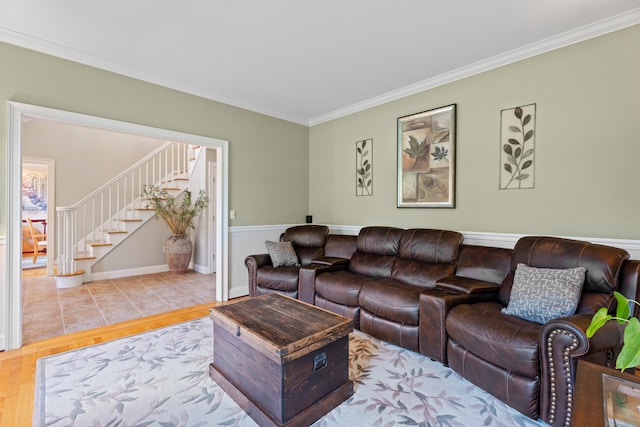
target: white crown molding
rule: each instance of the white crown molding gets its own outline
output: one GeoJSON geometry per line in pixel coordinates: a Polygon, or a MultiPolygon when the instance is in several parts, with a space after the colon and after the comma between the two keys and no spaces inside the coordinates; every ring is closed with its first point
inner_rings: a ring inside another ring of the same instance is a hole
{"type": "Polygon", "coordinates": [[[186,93],[272,117],[310,127],[399,99],[515,62],[631,26],[640,23],[640,7],[626,12],[561,34],[475,63],[401,88],[325,114],[307,119],[269,110],[214,93],[203,91],[181,82],[172,81],[109,61],[91,54],[0,27],[0,41],[39,52],[119,74],[186,93]]]}
{"type": "Polygon", "coordinates": [[[309,126],[313,126],[368,109],[472,76],[503,66],[577,43],[640,23],[640,7],[630,11],[551,37],[451,71],[366,100],[326,114],[309,119],[309,126]]]}
{"type": "Polygon", "coordinates": [[[0,27],[0,42],[3,42],[38,52],[60,58],[118,74],[189,94],[268,116],[303,125],[309,126],[308,120],[265,109],[214,93],[203,91],[180,82],[163,79],[155,75],[147,73],[109,61],[97,56],[62,45],[0,27]]]}

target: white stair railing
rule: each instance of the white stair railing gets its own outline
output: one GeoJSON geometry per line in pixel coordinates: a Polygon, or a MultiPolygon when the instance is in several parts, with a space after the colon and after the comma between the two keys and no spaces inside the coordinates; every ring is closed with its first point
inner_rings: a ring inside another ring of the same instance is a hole
{"type": "Polygon", "coordinates": [[[125,221],[138,219],[137,210],[146,208],[139,196],[147,185],[156,185],[166,188],[178,188],[176,180],[188,177],[189,160],[193,155],[193,147],[184,143],[168,142],[157,149],[119,174],[72,206],[66,207],[57,207],[56,229],[57,233],[56,256],[58,260],[58,274],[69,274],[75,272],[75,257],[90,257],[92,245],[106,244],[108,232],[125,231],[125,221]]]}
{"type": "Polygon", "coordinates": [[[56,240],[56,252],[58,255],[57,275],[68,276],[76,271],[73,252],[65,250],[65,248],[72,247],[76,241],[75,228],[73,225],[75,221],[75,210],[71,208],[61,207],[56,207],[56,236],[58,236],[56,240]]]}

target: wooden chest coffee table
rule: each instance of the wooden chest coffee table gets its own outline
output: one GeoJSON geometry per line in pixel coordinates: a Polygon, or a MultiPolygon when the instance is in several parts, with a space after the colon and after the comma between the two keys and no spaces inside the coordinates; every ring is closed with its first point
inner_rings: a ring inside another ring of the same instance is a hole
{"type": "Polygon", "coordinates": [[[214,331],[214,356],[209,371],[211,378],[225,390],[260,426],[308,426],[338,405],[353,394],[353,386],[349,378],[348,343],[352,325],[351,320],[297,300],[273,293],[213,308],[210,310],[214,331]]]}

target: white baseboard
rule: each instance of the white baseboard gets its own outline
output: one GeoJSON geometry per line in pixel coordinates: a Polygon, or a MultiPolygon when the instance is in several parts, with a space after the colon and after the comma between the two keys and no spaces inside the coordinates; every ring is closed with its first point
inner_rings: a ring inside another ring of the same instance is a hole
{"type": "Polygon", "coordinates": [[[115,270],[102,272],[92,273],[92,281],[101,280],[112,279],[131,276],[136,276],[140,275],[164,272],[169,271],[168,265],[164,264],[160,265],[136,268],[119,270],[115,270]]]}
{"type": "Polygon", "coordinates": [[[198,264],[191,263],[190,266],[190,268],[197,272],[201,274],[211,274],[209,266],[205,266],[198,264]]]}
{"type": "MultiPolygon", "coordinates": [[[[94,273],[92,273],[92,280],[102,280],[133,276],[170,271],[168,265],[165,264],[159,265],[129,269],[117,270],[94,273]]],[[[195,271],[202,274],[209,274],[209,267],[191,263],[189,267],[195,271]]]]}
{"type": "Polygon", "coordinates": [[[7,349],[6,336],[7,335],[3,333],[1,334],[0,335],[0,351],[3,351],[7,349]]]}

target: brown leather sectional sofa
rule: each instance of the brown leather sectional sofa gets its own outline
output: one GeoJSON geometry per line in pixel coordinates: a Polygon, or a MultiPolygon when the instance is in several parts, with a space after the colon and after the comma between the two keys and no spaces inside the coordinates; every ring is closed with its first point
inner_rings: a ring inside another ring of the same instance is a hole
{"type": "MultiPolygon", "coordinates": [[[[249,256],[247,260],[251,296],[267,292],[282,292],[353,319],[355,326],[370,335],[424,354],[449,366],[464,377],[533,419],[541,419],[555,426],[570,425],[576,365],[580,358],[611,367],[622,342],[622,328],[611,321],[589,341],[584,334],[593,314],[600,306],[615,310],[614,289],[635,300],[640,279],[640,260],[630,260],[627,252],[622,249],[562,238],[535,236],[524,237],[511,249],[463,244],[463,235],[455,231],[424,229],[402,229],[391,227],[364,227],[357,236],[332,235],[322,228],[307,229],[317,238],[307,240],[318,244],[318,235],[324,235],[324,246],[317,248],[315,256],[290,269],[287,287],[278,281],[278,268],[269,267],[269,255],[249,256]],[[567,269],[582,266],[587,269],[577,309],[573,315],[539,323],[503,313],[502,309],[509,304],[517,264],[546,269],[567,269]]],[[[300,226],[292,235],[303,233],[304,226],[300,226]]]]}

